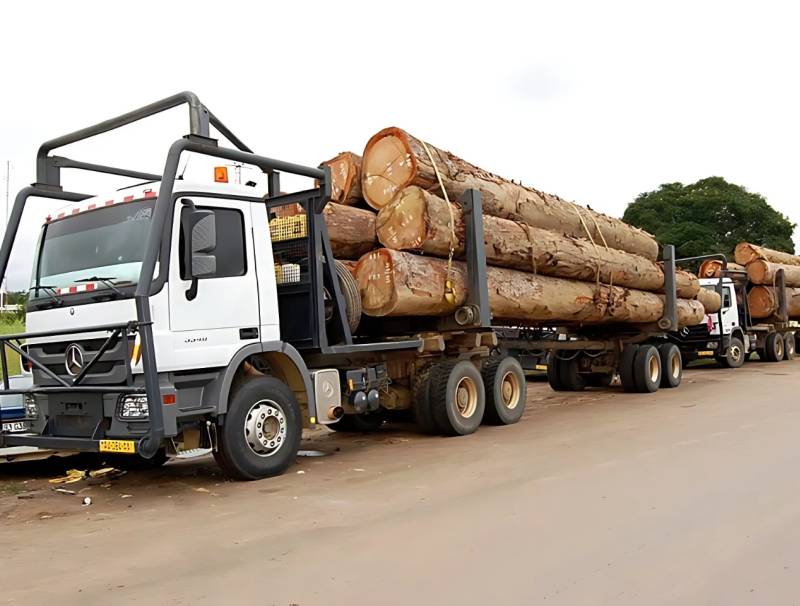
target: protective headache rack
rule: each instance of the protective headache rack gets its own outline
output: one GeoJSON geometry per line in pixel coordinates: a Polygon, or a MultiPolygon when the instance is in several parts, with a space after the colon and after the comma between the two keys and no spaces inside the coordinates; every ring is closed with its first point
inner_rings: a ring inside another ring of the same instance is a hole
{"type": "MultiPolygon", "coordinates": [[[[202,104],[192,92],[182,92],[133,111],[46,142],[38,149],[36,165],[37,182],[17,193],[0,251],[0,280],[5,276],[9,259],[27,200],[33,196],[79,203],[94,195],[64,191],[61,185],[61,169],[68,168],[161,182],[134,297],[137,319],[124,324],[2,336],[2,358],[8,347],[21,355],[58,385],[20,390],[10,390],[5,363],[3,374],[4,383],[0,395],[27,393],[146,393],[149,405],[149,429],[137,442],[136,452],[146,457],[154,456],[166,435],[155,356],[149,299],[163,284],[163,278],[153,281],[155,269],[165,229],[169,226],[177,196],[173,195],[180,157],[185,151],[259,167],[268,177],[268,200],[280,203],[303,202],[314,234],[309,252],[316,261],[311,269],[312,287],[302,294],[311,301],[320,301],[319,293],[323,286],[331,292],[340,348],[355,348],[344,317],[344,304],[337,280],[322,212],[331,192],[329,167],[312,168],[256,155],[202,104]],[[170,145],[162,175],[80,161],[49,154],[55,149],[111,131],[184,104],[189,108],[189,134],[170,145]],[[53,373],[20,346],[20,340],[100,331],[112,333],[84,371],[70,381],[53,373]],[[131,332],[138,332],[142,359],[144,389],[130,384],[110,386],[86,385],[82,382],[86,374],[118,338],[130,338],[131,332]],[[280,171],[316,180],[316,188],[288,195],[280,194],[280,171]],[[237,148],[221,148],[217,141],[209,136],[211,125],[237,148]],[[331,262],[319,264],[321,255],[331,262]]],[[[0,445],[29,445],[67,449],[96,450],[94,440],[0,433],[0,445]]],[[[327,342],[324,312],[318,304],[312,331],[298,344],[299,348],[326,352],[334,348],[327,342]]],[[[415,346],[415,342],[406,342],[403,347],[415,346]]],[[[398,347],[398,344],[385,344],[386,348],[398,347]]]]}

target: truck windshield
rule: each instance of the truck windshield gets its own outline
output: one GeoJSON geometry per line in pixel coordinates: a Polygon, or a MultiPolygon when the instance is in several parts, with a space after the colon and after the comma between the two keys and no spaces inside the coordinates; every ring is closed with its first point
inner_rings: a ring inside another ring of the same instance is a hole
{"type": "Polygon", "coordinates": [[[155,200],[147,199],[140,201],[121,203],[74,215],[45,225],[41,235],[37,261],[35,265],[30,295],[32,300],[51,297],[43,287],[63,288],[79,284],[86,281],[96,281],[96,289],[108,288],[113,290],[111,286],[137,283],[155,200]]]}

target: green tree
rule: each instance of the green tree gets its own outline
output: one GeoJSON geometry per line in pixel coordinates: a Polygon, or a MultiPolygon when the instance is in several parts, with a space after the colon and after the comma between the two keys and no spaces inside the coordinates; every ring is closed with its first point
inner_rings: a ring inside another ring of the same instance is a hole
{"type": "Polygon", "coordinates": [[[717,253],[731,254],[737,242],[745,241],[794,254],[792,236],[795,226],[786,216],[772,208],[762,195],[749,192],[743,187],[730,183],[719,177],[710,177],[689,185],[678,183],[664,184],[657,190],[640,194],[626,209],[623,218],[626,222],[644,229],[653,234],[661,245],[674,244],[678,257],[685,257],[717,253]]]}

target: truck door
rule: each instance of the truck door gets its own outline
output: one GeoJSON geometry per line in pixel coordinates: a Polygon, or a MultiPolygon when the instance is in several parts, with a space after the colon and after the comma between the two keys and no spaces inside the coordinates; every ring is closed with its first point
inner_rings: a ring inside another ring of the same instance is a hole
{"type": "Polygon", "coordinates": [[[252,223],[249,202],[191,196],[178,198],[175,205],[169,273],[170,331],[172,335],[174,359],[182,368],[219,366],[227,364],[237,350],[249,343],[259,342],[259,298],[252,238],[252,223]],[[186,296],[192,284],[183,262],[182,253],[184,244],[180,226],[181,214],[188,209],[183,203],[184,198],[191,200],[198,209],[214,211],[216,236],[216,267],[212,275],[198,280],[196,296],[190,300],[186,296]]]}

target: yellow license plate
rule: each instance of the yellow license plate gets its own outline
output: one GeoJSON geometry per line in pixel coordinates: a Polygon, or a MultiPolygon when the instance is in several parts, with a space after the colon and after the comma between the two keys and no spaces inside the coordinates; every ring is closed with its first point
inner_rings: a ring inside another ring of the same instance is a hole
{"type": "Polygon", "coordinates": [[[136,453],[135,446],[135,442],[132,440],[100,440],[99,448],[100,452],[134,454],[136,453]]]}
{"type": "Polygon", "coordinates": [[[714,355],[715,352],[712,350],[710,351],[698,351],[697,354],[699,356],[705,356],[709,357],[714,355]]]}
{"type": "Polygon", "coordinates": [[[544,365],[539,364],[535,365],[535,370],[540,371],[545,371],[547,370],[547,366],[545,365],[544,365]]]}

